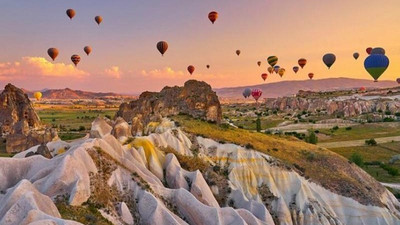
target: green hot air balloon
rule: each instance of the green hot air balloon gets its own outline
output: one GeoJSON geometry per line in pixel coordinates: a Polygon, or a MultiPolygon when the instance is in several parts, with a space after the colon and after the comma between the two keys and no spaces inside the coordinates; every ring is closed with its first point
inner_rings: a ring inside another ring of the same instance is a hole
{"type": "Polygon", "coordinates": [[[323,57],[323,61],[328,68],[329,70],[333,64],[334,64],[336,60],[336,56],[334,54],[330,53],[326,54],[323,57]]]}
{"type": "Polygon", "coordinates": [[[267,58],[267,62],[268,62],[270,66],[271,64],[271,67],[273,67],[277,64],[278,60],[278,57],[274,56],[271,56],[267,58]]]}
{"type": "Polygon", "coordinates": [[[368,56],[364,62],[365,69],[367,70],[369,74],[373,77],[375,82],[377,82],[380,76],[385,72],[389,65],[389,59],[387,56],[380,54],[370,54],[372,55],[368,56]]]}

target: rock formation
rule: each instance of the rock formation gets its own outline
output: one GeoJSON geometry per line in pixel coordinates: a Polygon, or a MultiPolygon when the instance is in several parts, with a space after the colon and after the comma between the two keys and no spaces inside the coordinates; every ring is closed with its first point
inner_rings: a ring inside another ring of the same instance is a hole
{"type": "MultiPolygon", "coordinates": [[[[241,225],[307,224],[324,225],[394,225],[400,223],[400,204],[391,193],[384,189],[376,198],[381,202],[381,206],[362,204],[355,200],[332,192],[304,178],[295,171],[278,165],[273,157],[262,153],[233,144],[222,144],[210,139],[185,133],[172,122],[164,119],[149,136],[131,138],[123,144],[114,137],[117,132],[120,136],[125,133],[121,126],[124,122],[120,119],[116,126],[118,131],[113,130],[106,120],[98,119],[92,125],[92,138],[87,137],[70,143],[61,141],[49,142],[47,146],[52,155],[59,155],[50,159],[39,156],[24,157],[30,152],[36,151],[37,147],[18,154],[12,159],[0,158],[0,224],[81,224],[69,220],[71,216],[58,211],[56,207],[67,207],[77,213],[88,206],[92,209],[83,216],[89,221],[98,221],[106,219],[115,224],[195,224],[222,225],[226,224],[241,225]],[[195,164],[204,164],[209,166],[200,170],[187,170],[195,164]],[[64,153],[59,148],[68,149],[64,153]]],[[[360,180],[360,186],[367,185],[361,178],[370,177],[353,165],[348,164],[352,169],[353,177],[360,180]]],[[[349,171],[332,171],[347,173],[349,171]]],[[[372,181],[379,186],[379,182],[372,181]]]]}
{"type": "Polygon", "coordinates": [[[40,120],[33,107],[31,102],[28,97],[24,92],[24,91],[10,84],[5,86],[4,90],[0,95],[0,128],[1,136],[6,139],[6,151],[10,153],[14,153],[22,151],[36,145],[50,141],[58,137],[55,130],[47,128],[41,125],[40,120]]]}
{"type": "Polygon", "coordinates": [[[126,121],[134,125],[132,132],[134,135],[141,131],[150,121],[159,121],[163,117],[180,114],[186,114],[199,119],[220,123],[222,118],[222,112],[219,100],[217,95],[207,83],[194,80],[190,80],[185,83],[183,87],[165,87],[160,93],[150,92],[145,92],[140,95],[139,99],[131,102],[122,104],[116,115],[117,117],[121,117],[126,121]]]}

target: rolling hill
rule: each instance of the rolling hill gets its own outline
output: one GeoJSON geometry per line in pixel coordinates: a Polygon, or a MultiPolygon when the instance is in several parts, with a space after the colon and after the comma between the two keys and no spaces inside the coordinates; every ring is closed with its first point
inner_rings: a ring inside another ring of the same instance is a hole
{"type": "MultiPolygon", "coordinates": [[[[129,96],[110,92],[105,93],[101,92],[93,92],[78,90],[73,90],[69,88],[64,88],[66,89],[45,89],[41,91],[44,99],[93,99],[106,98],[131,97],[133,96],[129,96]]],[[[30,91],[24,90],[28,95],[31,99],[33,96],[34,91],[30,91]]]]}
{"type": "Polygon", "coordinates": [[[270,98],[274,98],[278,97],[289,96],[295,94],[300,90],[319,91],[337,90],[357,88],[361,87],[372,88],[384,88],[393,87],[398,84],[394,81],[382,81],[375,83],[370,80],[362,79],[340,78],[329,78],[327,79],[313,80],[291,81],[285,81],[273,83],[267,83],[253,86],[231,87],[217,89],[213,89],[217,92],[217,95],[221,98],[234,99],[243,98],[242,95],[243,90],[248,87],[252,89],[257,87],[263,91],[263,97],[270,98]]]}

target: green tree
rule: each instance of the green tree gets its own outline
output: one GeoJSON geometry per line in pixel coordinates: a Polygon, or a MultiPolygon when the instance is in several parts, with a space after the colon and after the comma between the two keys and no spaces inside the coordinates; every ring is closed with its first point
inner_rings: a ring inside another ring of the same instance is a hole
{"type": "Polygon", "coordinates": [[[306,139],[307,142],[313,144],[317,144],[318,142],[318,138],[315,133],[315,131],[311,130],[310,132],[309,130],[309,135],[306,139]]]}
{"type": "Polygon", "coordinates": [[[352,154],[350,158],[350,161],[354,163],[360,167],[362,167],[364,165],[364,161],[362,155],[356,152],[352,154]]]}
{"type": "Polygon", "coordinates": [[[261,121],[260,116],[258,116],[256,122],[256,128],[257,132],[261,132],[261,128],[262,130],[261,125],[261,121]]]}

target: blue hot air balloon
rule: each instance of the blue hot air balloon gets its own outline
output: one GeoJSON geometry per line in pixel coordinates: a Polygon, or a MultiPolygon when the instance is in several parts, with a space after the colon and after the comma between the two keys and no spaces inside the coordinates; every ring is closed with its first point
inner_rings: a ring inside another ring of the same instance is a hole
{"type": "Polygon", "coordinates": [[[280,66],[274,66],[274,69],[275,73],[279,73],[278,72],[280,68],[280,66]]]}
{"type": "Polygon", "coordinates": [[[249,88],[246,88],[243,92],[243,96],[246,98],[250,97],[252,92],[253,91],[249,88]]]}
{"type": "Polygon", "coordinates": [[[375,82],[377,82],[380,76],[385,72],[389,65],[389,59],[387,56],[380,54],[371,54],[371,55],[367,57],[364,63],[365,68],[368,72],[374,79],[375,82]]]}

